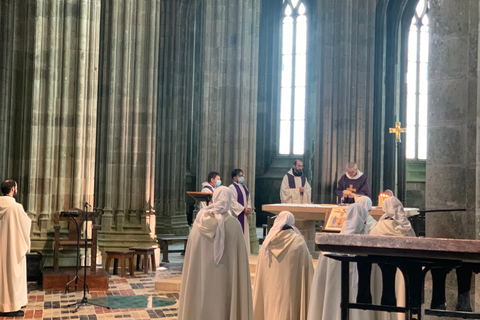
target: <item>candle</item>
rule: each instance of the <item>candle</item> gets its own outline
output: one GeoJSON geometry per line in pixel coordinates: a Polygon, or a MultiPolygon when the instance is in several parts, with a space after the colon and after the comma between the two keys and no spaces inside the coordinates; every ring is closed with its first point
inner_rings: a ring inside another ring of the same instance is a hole
{"type": "Polygon", "coordinates": [[[388,199],[389,195],[385,193],[380,193],[378,197],[378,206],[381,207],[383,206],[383,202],[387,197],[388,199]]]}

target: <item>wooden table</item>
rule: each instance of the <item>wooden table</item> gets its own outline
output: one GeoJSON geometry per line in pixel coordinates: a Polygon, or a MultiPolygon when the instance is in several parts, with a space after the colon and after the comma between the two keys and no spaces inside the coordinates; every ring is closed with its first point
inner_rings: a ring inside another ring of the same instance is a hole
{"type": "Polygon", "coordinates": [[[416,314],[418,320],[424,319],[424,315],[480,319],[480,313],[437,310],[426,309],[424,303],[424,282],[426,273],[433,268],[444,267],[457,267],[466,262],[471,263],[480,263],[480,241],[470,240],[405,237],[381,237],[365,235],[355,235],[316,233],[316,245],[323,251],[334,252],[326,255],[341,262],[342,268],[341,286],[342,290],[341,296],[342,320],[348,320],[349,309],[379,310],[393,312],[405,312],[407,319],[411,319],[412,314],[416,314]],[[391,264],[399,268],[404,275],[406,292],[405,307],[400,307],[353,303],[349,302],[349,262],[365,262],[391,264]]]}
{"type": "MultiPolygon", "coordinates": [[[[295,225],[300,231],[304,237],[304,238],[311,253],[315,251],[315,221],[324,221],[326,214],[339,205],[333,204],[290,204],[282,203],[280,204],[266,204],[262,206],[262,210],[273,213],[277,215],[282,211],[289,211],[295,216],[295,225]]],[[[381,207],[372,207],[369,213],[373,218],[377,220],[383,215],[383,211],[381,207]]],[[[418,215],[419,213],[417,208],[405,208],[405,212],[407,217],[418,215]]]]}

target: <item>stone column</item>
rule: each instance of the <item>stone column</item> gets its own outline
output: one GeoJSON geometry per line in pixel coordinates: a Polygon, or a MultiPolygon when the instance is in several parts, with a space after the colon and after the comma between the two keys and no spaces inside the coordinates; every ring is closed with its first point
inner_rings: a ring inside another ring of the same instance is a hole
{"type": "Polygon", "coordinates": [[[187,224],[185,199],[186,195],[187,137],[188,111],[192,102],[192,63],[193,55],[190,30],[194,23],[193,10],[188,10],[190,1],[184,0],[163,0],[162,5],[161,33],[159,46],[160,52],[159,82],[158,87],[159,93],[157,127],[157,155],[156,163],[157,169],[155,184],[155,207],[157,220],[156,229],[157,234],[172,233],[178,235],[188,235],[189,229],[187,224]]]}
{"type": "MultiPolygon", "coordinates": [[[[220,171],[224,185],[229,185],[232,181],[230,175],[231,171],[236,168],[242,168],[246,177],[246,185],[249,190],[254,204],[255,184],[255,158],[257,95],[259,22],[260,10],[260,1],[252,0],[206,0],[203,7],[202,49],[203,63],[203,93],[201,111],[200,151],[197,181],[204,181],[209,171],[220,171]]],[[[253,211],[249,218],[251,242],[251,252],[258,252],[258,242],[255,229],[255,215],[253,211]]]]}
{"type": "Polygon", "coordinates": [[[47,232],[54,213],[74,207],[83,208],[84,201],[93,202],[93,194],[96,124],[97,80],[100,9],[100,0],[52,0],[48,1],[2,1],[0,13],[6,33],[0,40],[2,51],[1,85],[2,99],[0,104],[2,128],[1,151],[3,160],[0,165],[4,177],[11,177],[19,181],[20,188],[20,201],[33,221],[32,249],[43,249],[47,238],[47,232]]]}
{"type": "MultiPolygon", "coordinates": [[[[322,0],[317,2],[316,22],[318,31],[315,48],[319,51],[314,53],[314,60],[308,65],[317,69],[317,78],[315,91],[317,92],[316,100],[316,125],[313,167],[314,176],[312,186],[314,193],[313,200],[318,203],[336,203],[335,189],[338,180],[345,171],[345,165],[350,161],[356,161],[359,167],[371,180],[372,168],[373,128],[374,74],[375,42],[375,10],[377,1],[371,0],[361,2],[353,0],[322,0]]],[[[307,137],[313,133],[307,131],[307,137]]]]}
{"type": "Polygon", "coordinates": [[[158,71],[159,65],[158,54],[160,10],[160,0],[131,1],[127,0],[111,0],[102,2],[99,94],[98,113],[98,129],[95,190],[95,207],[101,214],[102,228],[99,235],[99,247],[126,247],[154,242],[153,228],[155,221],[153,209],[154,197],[156,112],[158,89],[158,71]]]}
{"type": "MultiPolygon", "coordinates": [[[[466,0],[453,1],[443,0],[433,0],[430,5],[429,19],[430,31],[429,78],[428,89],[429,93],[428,116],[428,144],[426,170],[426,209],[447,209],[466,208],[468,212],[436,213],[426,214],[426,237],[458,238],[479,239],[479,230],[478,219],[480,212],[477,192],[480,181],[480,170],[478,136],[480,132],[477,121],[479,104],[477,96],[478,40],[478,2],[466,0]]],[[[451,291],[447,298],[448,308],[454,308],[456,301],[456,279],[453,275],[450,284],[451,291]]]]}

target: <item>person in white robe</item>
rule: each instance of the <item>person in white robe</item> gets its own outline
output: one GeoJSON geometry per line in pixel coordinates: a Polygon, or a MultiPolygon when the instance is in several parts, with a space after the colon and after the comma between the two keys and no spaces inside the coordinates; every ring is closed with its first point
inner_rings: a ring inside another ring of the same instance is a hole
{"type": "MultiPolygon", "coordinates": [[[[356,203],[360,203],[361,204],[365,207],[368,212],[372,209],[372,202],[370,198],[366,196],[360,196],[356,201],[356,203]]],[[[367,233],[371,233],[370,232],[377,224],[377,222],[369,213],[367,219],[366,224],[367,229],[367,233]]]]}
{"type": "Polygon", "coordinates": [[[178,313],[178,320],[203,320],[208,319],[217,320],[253,320],[253,307],[250,274],[248,257],[239,221],[229,213],[233,197],[230,189],[224,186],[219,186],[213,194],[213,203],[199,212],[196,218],[189,236],[183,268],[178,313]]]}
{"type": "Polygon", "coordinates": [[[287,173],[284,177],[282,181],[280,193],[280,198],[282,203],[309,204],[311,203],[311,188],[303,172],[303,162],[300,160],[295,160],[293,167],[287,173]]]}
{"type": "MultiPolygon", "coordinates": [[[[207,181],[203,182],[201,192],[206,193],[211,193],[213,194],[215,189],[219,186],[221,185],[221,177],[219,173],[214,171],[213,171],[209,173],[207,177],[207,181]]],[[[207,203],[203,200],[200,204],[200,209],[202,209],[207,206],[207,203]]]]}
{"type": "Polygon", "coordinates": [[[23,311],[19,310],[28,303],[27,291],[26,256],[30,249],[30,240],[31,220],[25,212],[22,205],[16,202],[15,197],[17,194],[17,185],[15,181],[11,180],[7,180],[2,183],[1,188],[3,194],[0,198],[0,304],[0,317],[5,316],[23,316],[23,311]]]}
{"type": "MultiPolygon", "coordinates": [[[[374,303],[379,304],[388,305],[405,306],[405,285],[403,275],[401,271],[392,266],[381,266],[382,272],[379,266],[375,264],[372,269],[372,276],[374,303]]],[[[404,208],[401,202],[395,196],[391,196],[384,200],[382,206],[384,213],[379,220],[377,225],[368,233],[372,236],[414,237],[415,233],[405,214],[404,208]]],[[[394,319],[395,315],[400,320],[405,318],[404,314],[400,313],[389,313],[390,317],[385,319],[394,319]]]]}
{"type": "Polygon", "coordinates": [[[395,197],[391,196],[384,200],[382,206],[384,213],[379,220],[377,225],[371,230],[369,234],[373,236],[381,236],[416,237],[415,233],[411,225],[406,216],[402,203],[395,197]]]}
{"type": "MultiPolygon", "coordinates": [[[[308,320],[341,320],[341,310],[340,306],[341,296],[341,262],[327,257],[322,253],[319,257],[312,283],[312,288],[309,301],[308,320]]],[[[346,218],[341,231],[342,234],[361,234],[367,236],[366,221],[369,213],[361,203],[354,203],[348,207],[346,218]]],[[[358,275],[355,263],[350,263],[350,276],[349,301],[355,301],[357,296],[358,282],[358,275]]],[[[374,313],[369,311],[354,309],[349,310],[350,319],[361,320],[370,320],[374,319],[374,313]]]]}
{"type": "Polygon", "coordinates": [[[234,200],[231,206],[231,210],[233,214],[239,221],[241,225],[248,254],[250,254],[250,245],[249,222],[248,217],[251,212],[251,201],[249,192],[246,186],[244,185],[245,179],[243,171],[240,169],[234,169],[231,174],[233,182],[229,187],[233,195],[234,200]]]}
{"type": "Polygon", "coordinates": [[[311,256],[305,242],[298,229],[294,226],[295,220],[293,215],[287,211],[282,211],[276,218],[273,226],[265,239],[259,253],[254,286],[254,320],[307,320],[307,315],[310,290],[314,270],[311,256]]]}

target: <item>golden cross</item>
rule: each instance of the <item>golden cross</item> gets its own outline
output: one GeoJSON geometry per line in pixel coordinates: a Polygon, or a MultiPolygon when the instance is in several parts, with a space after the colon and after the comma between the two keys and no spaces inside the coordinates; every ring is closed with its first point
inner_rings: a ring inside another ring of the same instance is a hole
{"type": "Polygon", "coordinates": [[[400,135],[400,133],[402,133],[406,132],[406,128],[401,128],[400,126],[400,122],[396,122],[395,124],[395,128],[389,128],[389,133],[395,133],[396,142],[401,142],[400,135]]]}
{"type": "Polygon", "coordinates": [[[347,190],[352,192],[356,192],[356,190],[357,189],[353,188],[353,185],[349,185],[351,186],[345,190],[347,190]]]}

